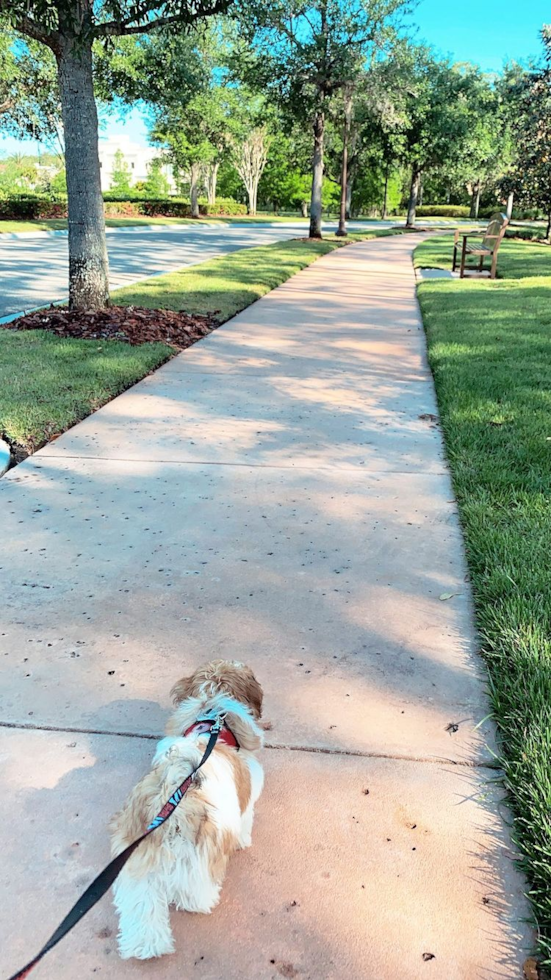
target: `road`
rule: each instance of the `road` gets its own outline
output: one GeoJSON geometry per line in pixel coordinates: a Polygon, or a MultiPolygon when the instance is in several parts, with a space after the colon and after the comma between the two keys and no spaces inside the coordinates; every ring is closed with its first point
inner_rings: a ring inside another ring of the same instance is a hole
{"type": "MultiPolygon", "coordinates": [[[[129,284],[144,278],[202,262],[213,257],[246,247],[256,246],[303,235],[307,232],[307,222],[268,225],[170,226],[139,227],[128,229],[108,229],[107,238],[112,288],[129,284]]],[[[2,240],[0,235],[0,317],[11,315],[56,301],[63,301],[67,295],[67,236],[35,237],[2,240]]],[[[323,230],[334,231],[337,224],[326,223],[323,230]]],[[[386,226],[391,222],[372,222],[373,226],[386,226]]],[[[365,229],[367,225],[363,223],[356,226],[365,229]]]]}

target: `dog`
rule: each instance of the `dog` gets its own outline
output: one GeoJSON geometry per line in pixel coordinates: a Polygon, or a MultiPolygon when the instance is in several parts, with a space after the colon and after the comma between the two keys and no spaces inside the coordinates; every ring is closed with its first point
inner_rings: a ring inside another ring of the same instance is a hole
{"type": "Polygon", "coordinates": [[[217,716],[225,719],[213,753],[200,770],[173,815],[136,849],[113,886],[115,905],[119,915],[119,950],[122,958],[152,959],[175,951],[168,907],[199,913],[210,913],[218,902],[229,859],[236,850],[250,846],[255,804],[263,788],[263,770],[256,756],[263,744],[263,732],[260,726],[263,692],[251,669],[239,662],[216,660],[196,670],[192,676],[179,680],[170,692],[176,708],[168,722],[165,737],[158,743],[150,772],[136,785],[123,809],[111,820],[113,857],[142,834],[174,791],[201,760],[208,741],[210,729],[217,716]]]}

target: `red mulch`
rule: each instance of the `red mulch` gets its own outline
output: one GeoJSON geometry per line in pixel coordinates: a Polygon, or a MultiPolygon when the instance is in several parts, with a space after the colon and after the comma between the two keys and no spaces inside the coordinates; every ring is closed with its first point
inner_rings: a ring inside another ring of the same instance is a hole
{"type": "Polygon", "coordinates": [[[23,330],[46,329],[59,336],[82,339],[127,341],[131,346],[151,342],[162,342],[179,350],[183,350],[208,334],[219,325],[215,313],[204,315],[192,315],[183,311],[177,312],[159,309],[150,309],[133,306],[111,306],[98,311],[73,311],[53,306],[48,309],[34,312],[2,325],[6,329],[23,330]]]}

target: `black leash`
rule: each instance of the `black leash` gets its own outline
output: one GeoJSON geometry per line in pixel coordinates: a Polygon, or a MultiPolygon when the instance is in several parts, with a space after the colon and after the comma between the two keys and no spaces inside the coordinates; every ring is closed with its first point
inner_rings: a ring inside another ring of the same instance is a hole
{"type": "Polygon", "coordinates": [[[35,957],[21,969],[10,977],[9,980],[24,980],[43,957],[61,941],[97,903],[109,889],[139,844],[167,821],[178,806],[200,768],[206,763],[215,746],[223,724],[224,718],[220,716],[214,721],[205,751],[200,762],[172,794],[159,813],[149,825],[143,835],[129,845],[103,869],[77,901],[47,942],[35,957]]]}

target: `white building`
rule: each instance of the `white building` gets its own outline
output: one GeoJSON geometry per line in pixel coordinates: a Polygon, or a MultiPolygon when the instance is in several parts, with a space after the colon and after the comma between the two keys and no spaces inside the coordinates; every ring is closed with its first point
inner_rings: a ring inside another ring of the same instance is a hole
{"type": "MultiPolygon", "coordinates": [[[[151,147],[143,147],[135,143],[125,134],[99,140],[99,154],[101,174],[101,183],[102,191],[109,191],[117,152],[120,151],[129,170],[131,184],[146,180],[148,175],[147,167],[152,160],[160,155],[159,149],[151,147]]],[[[168,163],[161,168],[167,178],[172,192],[176,190],[172,169],[168,163]]]]}

